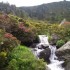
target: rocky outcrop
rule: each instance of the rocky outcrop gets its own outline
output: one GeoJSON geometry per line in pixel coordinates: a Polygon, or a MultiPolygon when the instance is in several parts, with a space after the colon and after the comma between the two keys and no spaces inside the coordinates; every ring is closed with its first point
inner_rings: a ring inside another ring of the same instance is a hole
{"type": "Polygon", "coordinates": [[[56,34],[52,34],[51,36],[51,40],[49,40],[50,45],[56,45],[56,43],[59,38],[56,34]]]}
{"type": "Polygon", "coordinates": [[[68,61],[65,67],[65,70],[70,70],[70,61],[68,61]]]}
{"type": "Polygon", "coordinates": [[[45,61],[49,63],[50,62],[49,58],[51,54],[51,50],[48,48],[44,49],[44,50],[40,52],[39,57],[41,60],[43,57],[44,61],[45,61]]]}
{"type": "Polygon", "coordinates": [[[68,42],[60,48],[58,50],[57,48],[56,54],[58,57],[64,59],[62,58],[66,59],[70,58],[69,55],[70,57],[70,41],[68,42]]]}
{"type": "Polygon", "coordinates": [[[59,60],[64,60],[65,61],[63,65],[65,68],[65,70],[70,70],[70,42],[69,40],[66,44],[61,47],[62,48],[57,49],[56,54],[57,55],[59,60]]]}

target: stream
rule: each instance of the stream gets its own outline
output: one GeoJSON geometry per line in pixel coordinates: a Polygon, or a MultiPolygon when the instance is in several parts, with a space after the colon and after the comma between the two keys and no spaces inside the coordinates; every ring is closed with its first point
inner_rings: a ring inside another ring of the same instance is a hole
{"type": "Polygon", "coordinates": [[[41,49],[37,48],[42,46],[41,45],[45,46],[49,46],[50,50],[51,50],[51,54],[49,59],[50,61],[51,62],[47,65],[50,70],[64,70],[64,68],[60,65],[65,62],[63,61],[59,61],[57,56],[55,55],[56,49],[57,51],[55,44],[54,46],[50,45],[48,41],[48,37],[45,35],[39,35],[39,38],[40,42],[41,43],[37,44],[36,48],[33,48],[36,50],[33,50],[34,55],[39,59],[38,55],[39,55],[40,52],[44,50],[45,49],[41,49]]]}

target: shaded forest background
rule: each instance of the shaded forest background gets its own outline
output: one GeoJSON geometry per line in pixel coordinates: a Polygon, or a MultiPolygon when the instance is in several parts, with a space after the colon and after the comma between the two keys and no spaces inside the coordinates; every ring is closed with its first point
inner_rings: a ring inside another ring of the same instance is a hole
{"type": "Polygon", "coordinates": [[[70,2],[68,1],[60,1],[62,2],[57,2],[45,4],[40,5],[36,6],[28,7],[17,7],[14,5],[10,5],[9,3],[5,3],[1,2],[0,5],[0,12],[6,13],[9,14],[13,14],[20,17],[27,19],[31,18],[30,19],[40,20],[47,21],[49,23],[56,23],[57,21],[57,23],[61,22],[64,18],[69,21],[70,21],[70,14],[69,16],[70,12],[70,2]]]}

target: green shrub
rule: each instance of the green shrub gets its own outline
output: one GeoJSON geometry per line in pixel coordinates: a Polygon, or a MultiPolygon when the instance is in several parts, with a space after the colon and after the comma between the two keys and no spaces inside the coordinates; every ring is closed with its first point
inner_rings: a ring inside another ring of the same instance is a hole
{"type": "Polygon", "coordinates": [[[50,42],[52,40],[52,36],[48,35],[48,41],[50,42]]]}
{"type": "Polygon", "coordinates": [[[56,44],[58,48],[60,47],[65,43],[64,40],[60,39],[62,40],[58,40],[56,44]]]}
{"type": "Polygon", "coordinates": [[[0,52],[0,69],[5,67],[5,66],[7,62],[6,63],[7,57],[7,52],[0,52]]]}
{"type": "Polygon", "coordinates": [[[14,23],[18,23],[18,19],[19,19],[17,16],[9,14],[10,21],[14,23]]]}
{"type": "Polygon", "coordinates": [[[8,70],[18,70],[19,68],[17,62],[17,60],[13,59],[9,62],[9,65],[7,69],[8,70]]]}
{"type": "Polygon", "coordinates": [[[45,62],[44,64],[43,60],[37,60],[30,50],[31,49],[29,49],[24,46],[19,46],[15,48],[10,55],[9,59],[10,58],[9,66],[8,64],[7,70],[45,70],[45,62]]]}
{"type": "Polygon", "coordinates": [[[0,68],[4,68],[8,63],[8,55],[13,49],[14,48],[20,44],[20,40],[19,42],[16,37],[15,37],[11,34],[10,33],[6,33],[5,31],[0,29],[0,68]]]}

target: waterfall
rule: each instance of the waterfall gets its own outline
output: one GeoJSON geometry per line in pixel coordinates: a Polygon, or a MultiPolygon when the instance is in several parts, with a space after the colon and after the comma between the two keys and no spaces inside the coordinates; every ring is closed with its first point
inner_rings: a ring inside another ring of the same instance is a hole
{"type": "Polygon", "coordinates": [[[50,67],[50,70],[64,70],[64,69],[61,65],[63,62],[64,64],[64,61],[60,61],[56,58],[58,58],[55,54],[56,50],[56,46],[54,45],[55,46],[50,45],[48,41],[48,37],[45,35],[39,35],[39,38],[40,42],[41,43],[37,44],[36,48],[34,48],[33,52],[36,57],[38,58],[40,52],[44,50],[45,49],[41,48],[42,45],[46,46],[50,46],[49,47],[51,51],[51,54],[49,59],[51,63],[47,65],[49,69],[50,67]],[[39,48],[40,48],[40,49],[39,50],[39,48]]]}
{"type": "Polygon", "coordinates": [[[43,45],[47,44],[45,45],[49,45],[48,38],[46,35],[39,35],[40,44],[41,42],[43,45]]]}
{"type": "Polygon", "coordinates": [[[57,56],[55,54],[56,50],[56,46],[54,45],[55,46],[49,45],[49,47],[51,50],[51,54],[49,60],[50,58],[51,63],[53,63],[56,58],[57,60],[57,56]]]}
{"type": "Polygon", "coordinates": [[[36,48],[32,49],[33,54],[38,58],[40,52],[44,50],[44,49],[40,47],[43,45],[44,46],[49,46],[48,37],[45,35],[39,35],[39,41],[40,43],[36,45],[36,48]],[[42,49],[39,49],[37,48],[41,48],[42,49]]]}
{"type": "Polygon", "coordinates": [[[47,65],[49,66],[48,67],[52,70],[64,70],[64,69],[61,65],[63,62],[64,64],[64,61],[60,61],[56,59],[58,58],[55,54],[56,50],[56,46],[53,46],[49,45],[49,47],[51,50],[51,55],[49,59],[50,59],[51,63],[47,65]]]}

